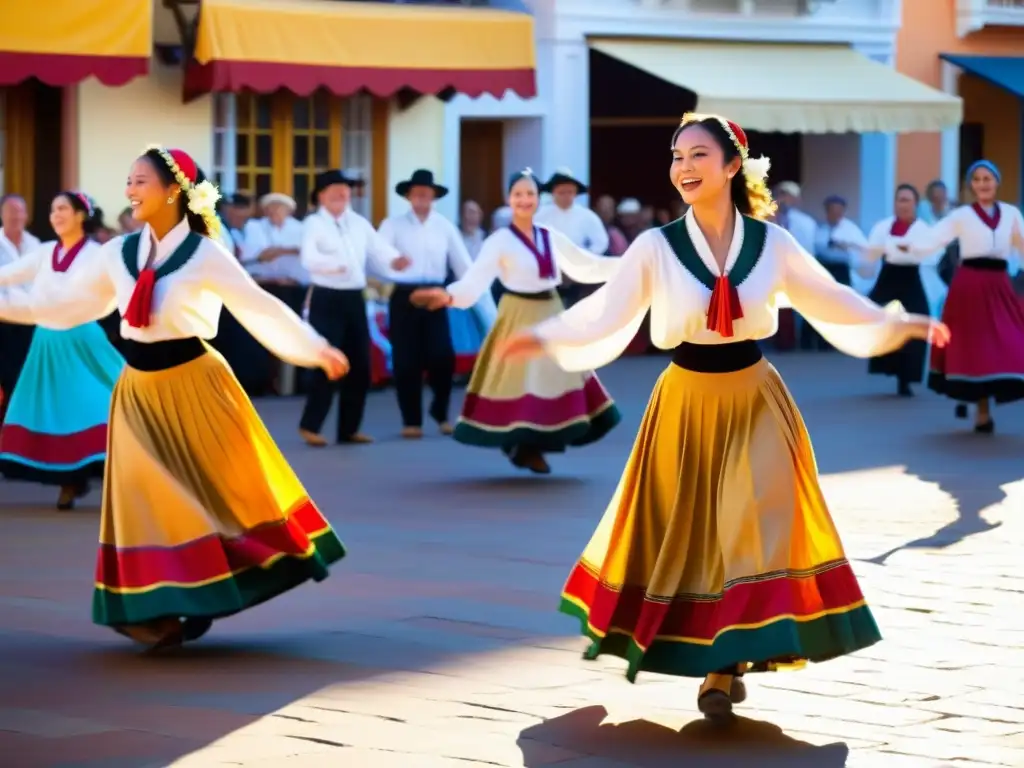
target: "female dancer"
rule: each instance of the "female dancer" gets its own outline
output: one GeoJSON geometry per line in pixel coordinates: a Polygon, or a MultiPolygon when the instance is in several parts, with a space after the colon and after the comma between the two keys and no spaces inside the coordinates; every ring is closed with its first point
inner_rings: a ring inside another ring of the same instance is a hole
{"type": "Polygon", "coordinates": [[[928,387],[959,402],[956,411],[957,418],[967,418],[967,402],[977,404],[974,431],[985,434],[994,433],[995,423],[990,412],[990,402],[1007,403],[1024,398],[1024,306],[1015,294],[1008,272],[1008,259],[1012,248],[1024,253],[1024,220],[1019,209],[996,199],[1001,174],[994,163],[980,159],[968,169],[967,176],[975,201],[972,205],[958,208],[929,229],[916,232],[896,241],[896,246],[908,253],[929,254],[944,248],[957,238],[960,244],[960,268],[955,272],[941,317],[952,333],[954,341],[948,348],[932,348],[928,387]]]}
{"type": "MultiPolygon", "coordinates": [[[[882,268],[869,297],[881,306],[893,301],[899,301],[906,311],[923,315],[930,315],[930,306],[921,275],[921,257],[902,251],[891,244],[891,238],[915,237],[927,230],[927,225],[916,217],[920,197],[917,189],[909,184],[902,184],[897,188],[895,200],[895,215],[877,223],[870,233],[864,261],[869,263],[884,255],[882,268]]],[[[914,340],[890,354],[870,359],[868,368],[869,373],[896,377],[899,396],[913,396],[911,384],[923,382],[927,347],[924,341],[914,340]]]]}
{"type": "Polygon", "coordinates": [[[0,318],[71,326],[104,316],[116,302],[122,313],[127,365],[115,387],[111,404],[109,453],[104,483],[99,550],[93,604],[93,621],[155,648],[196,638],[207,631],[214,619],[240,612],[311,579],[325,579],[328,565],[345,555],[342,545],[292,472],[223,359],[200,340],[214,337],[222,301],[247,329],[277,354],[296,365],[321,366],[335,379],[346,372],[348,361],[275,298],[258,288],[232,255],[216,242],[215,190],[184,151],[151,147],[132,164],[125,191],[143,231],[110,241],[76,276],[76,291],[34,296],[26,303],[13,294],[0,304],[0,318]]]}
{"type": "Polygon", "coordinates": [[[765,185],[767,159],[748,160],[747,140],[740,127],[722,117],[687,114],[673,137],[670,179],[690,208],[684,218],[641,234],[624,255],[617,275],[596,293],[560,315],[507,340],[501,353],[512,359],[547,353],[569,371],[604,365],[622,353],[650,308],[652,341],[661,349],[676,348],[673,361],[656,385],[623,476],[602,521],[563,590],[561,610],[577,618],[592,643],[585,657],[611,654],[626,658],[630,682],[640,670],[703,678],[697,705],[708,717],[725,717],[746,692],[738,677],[752,663],[756,671],[784,664],[825,660],[869,646],[881,639],[821,495],[812,448],[799,412],[775,369],[763,359],[756,341],[773,336],[783,295],[836,347],[861,356],[879,355],[935,331],[936,344],[945,341],[945,329],[925,317],[884,310],[836,281],[783,228],[763,222],[776,208],[765,185]]]}
{"type": "Polygon", "coordinates": [[[599,440],[620,421],[620,412],[593,372],[572,373],[561,370],[554,362],[542,359],[506,365],[492,358],[494,347],[504,339],[562,311],[563,305],[557,291],[563,271],[579,283],[604,283],[619,267],[619,259],[598,257],[577,247],[565,235],[534,224],[540,184],[529,169],[513,175],[508,185],[508,203],[512,212],[512,222],[487,237],[476,260],[462,279],[444,288],[423,288],[413,293],[413,301],[433,309],[473,306],[498,278],[504,287],[495,324],[485,340],[474,367],[461,414],[454,432],[454,440],[469,445],[501,449],[515,466],[543,475],[551,471],[543,454],[564,451],[567,446],[581,446],[599,440]]]}
{"type": "MultiPolygon", "coordinates": [[[[49,327],[42,320],[37,328],[0,434],[0,472],[9,479],[28,480],[61,487],[56,507],[61,510],[73,509],[75,500],[89,491],[89,480],[102,476],[107,449],[107,424],[111,393],[125,363],[98,322],[90,322],[64,330],[49,327]]],[[[58,194],[51,203],[50,224],[60,240],[42,245],[36,252],[0,269],[0,286],[24,285],[36,301],[45,302],[48,294],[77,293],[80,276],[95,268],[102,247],[90,238],[94,225],[92,206],[84,193],[68,191],[58,194]]]]}

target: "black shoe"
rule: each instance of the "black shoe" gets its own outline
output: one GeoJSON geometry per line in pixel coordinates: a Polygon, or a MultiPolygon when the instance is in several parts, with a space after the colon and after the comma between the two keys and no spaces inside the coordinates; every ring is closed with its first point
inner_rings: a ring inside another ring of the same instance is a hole
{"type": "Polygon", "coordinates": [[[992,434],[995,430],[995,425],[994,420],[990,417],[986,422],[979,424],[975,424],[974,428],[974,432],[981,434],[992,434]]]}
{"type": "Polygon", "coordinates": [[[914,393],[909,384],[906,382],[901,381],[898,385],[897,395],[901,397],[913,397],[914,393]]]}
{"type": "Polygon", "coordinates": [[[963,403],[960,403],[956,405],[954,413],[956,419],[966,419],[968,416],[968,409],[967,405],[963,403]]]}

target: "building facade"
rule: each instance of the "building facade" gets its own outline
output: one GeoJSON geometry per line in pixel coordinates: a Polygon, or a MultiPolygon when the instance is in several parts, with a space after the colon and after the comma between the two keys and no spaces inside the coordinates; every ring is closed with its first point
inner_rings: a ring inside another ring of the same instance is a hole
{"type": "Polygon", "coordinates": [[[962,98],[964,106],[963,126],[945,131],[901,136],[898,145],[898,178],[920,185],[941,178],[953,193],[963,199],[962,183],[965,170],[975,160],[986,157],[999,165],[1003,176],[1001,195],[1005,200],[1024,203],[1024,4],[1024,0],[902,0],[903,24],[898,37],[897,68],[908,76],[962,98]]]}
{"type": "Polygon", "coordinates": [[[591,182],[591,193],[635,197],[659,205],[674,195],[667,181],[668,138],[685,110],[721,111],[740,123],[750,134],[754,154],[767,153],[774,162],[772,181],[795,180],[804,187],[805,205],[816,215],[825,196],[837,193],[848,199],[850,214],[866,225],[889,213],[896,180],[897,133],[958,128],[962,114],[960,99],[898,73],[894,68],[902,9],[899,0],[534,0],[538,89],[536,99],[456,96],[445,108],[444,176],[460,181],[459,197],[481,199],[486,208],[501,200],[501,180],[515,167],[530,166],[545,174],[564,165],[591,182]]]}
{"type": "Polygon", "coordinates": [[[304,209],[315,173],[333,166],[359,171],[367,182],[366,196],[355,203],[376,222],[403,203],[392,194],[393,186],[419,166],[440,170],[444,144],[444,101],[457,93],[535,96],[533,17],[477,0],[420,3],[295,0],[51,0],[43,17],[27,3],[7,12],[0,33],[0,192],[22,193],[31,205],[35,229],[45,233],[49,200],[62,188],[81,188],[96,197],[110,225],[124,206],[124,179],[130,161],[152,142],[187,149],[226,193],[241,192],[256,196],[272,191],[290,194],[304,209]]]}

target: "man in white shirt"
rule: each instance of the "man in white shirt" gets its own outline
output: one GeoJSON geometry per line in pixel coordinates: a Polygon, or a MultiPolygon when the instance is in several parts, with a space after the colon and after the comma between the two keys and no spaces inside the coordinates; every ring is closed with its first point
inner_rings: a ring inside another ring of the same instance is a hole
{"type": "MultiPolygon", "coordinates": [[[[26,201],[20,195],[11,194],[0,197],[0,266],[7,265],[33,252],[41,246],[40,240],[27,231],[28,215],[26,201]]],[[[0,400],[0,424],[2,422],[7,402],[20,374],[33,338],[34,326],[0,323],[0,387],[4,394],[0,400]]],[[[23,290],[19,287],[7,290],[23,290]]]]}
{"type": "MultiPolygon", "coordinates": [[[[857,224],[846,217],[847,201],[838,195],[831,195],[824,201],[825,221],[818,227],[814,254],[823,267],[828,271],[837,282],[863,290],[863,286],[854,283],[851,268],[851,263],[860,250],[867,247],[867,239],[857,224]]],[[[805,323],[801,339],[802,345],[805,349],[831,350],[832,348],[815,330],[805,323]]]]}
{"type": "Polygon", "coordinates": [[[419,288],[445,286],[451,271],[458,280],[471,266],[471,259],[460,232],[452,223],[433,210],[433,203],[447,194],[448,188],[435,183],[432,171],[421,169],[396,186],[396,193],[410,201],[411,211],[387,218],[381,225],[380,235],[396,249],[411,258],[411,265],[396,283],[389,304],[389,335],[391,343],[395,387],[403,424],[402,437],[415,440],[423,436],[423,379],[425,373],[433,396],[429,414],[438,423],[441,434],[451,434],[453,430],[448,418],[455,366],[455,353],[451,337],[448,314],[414,306],[410,300],[412,292],[419,288]]]}
{"type": "Polygon", "coordinates": [[[259,204],[264,217],[250,220],[244,226],[241,260],[248,272],[269,292],[280,298],[296,312],[300,313],[309,281],[309,274],[301,265],[300,252],[304,234],[303,224],[293,216],[297,206],[294,199],[283,193],[271,193],[260,197],[259,204]]]}
{"type": "MultiPolygon", "coordinates": [[[[559,168],[541,188],[541,192],[546,192],[551,195],[551,202],[540,207],[535,216],[536,223],[558,230],[578,246],[599,255],[606,255],[609,245],[608,232],[599,216],[589,208],[576,204],[576,198],[589,190],[584,183],[576,179],[569,168],[559,168]]],[[[566,305],[570,306],[583,296],[583,287],[563,276],[563,283],[559,290],[566,305]]]]}
{"type": "MultiPolygon", "coordinates": [[[[816,220],[801,209],[801,187],[793,181],[782,181],[773,189],[773,195],[778,205],[775,223],[788,231],[802,248],[812,255],[815,253],[815,245],[818,225],[816,220]]],[[[779,350],[791,350],[796,347],[798,339],[806,335],[809,329],[805,321],[791,309],[780,310],[778,332],[774,338],[775,348],[779,350]]]]}
{"type": "Polygon", "coordinates": [[[306,218],[300,252],[301,264],[308,272],[313,286],[309,305],[309,322],[333,346],[343,351],[350,361],[350,373],[337,383],[331,382],[321,370],[313,372],[306,403],[300,422],[300,434],[307,444],[318,448],[328,443],[320,434],[336,390],[340,390],[337,432],[337,442],[363,444],[372,442],[372,438],[360,430],[371,380],[371,345],[364,294],[368,267],[389,280],[409,266],[409,261],[376,232],[371,223],[350,208],[351,192],[357,181],[337,169],[317,175],[310,198],[318,211],[306,218]]]}

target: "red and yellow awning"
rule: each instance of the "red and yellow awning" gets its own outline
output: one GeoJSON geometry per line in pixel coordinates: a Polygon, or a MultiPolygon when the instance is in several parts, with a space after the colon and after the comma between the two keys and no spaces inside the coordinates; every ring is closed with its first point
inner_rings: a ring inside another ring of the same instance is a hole
{"type": "Polygon", "coordinates": [[[147,74],[152,47],[152,3],[147,0],[24,0],[6,3],[0,22],[0,85],[12,85],[34,77],[52,86],[66,86],[94,76],[107,86],[121,86],[136,77],[147,74]]]}
{"type": "Polygon", "coordinates": [[[449,89],[472,96],[488,93],[500,97],[509,89],[526,98],[536,95],[533,20],[529,14],[482,8],[455,8],[325,0],[203,0],[200,7],[194,58],[186,74],[186,99],[207,92],[236,92],[244,88],[264,93],[284,89],[303,96],[321,88],[342,96],[365,90],[379,96],[389,96],[403,89],[435,94],[449,89]]]}

